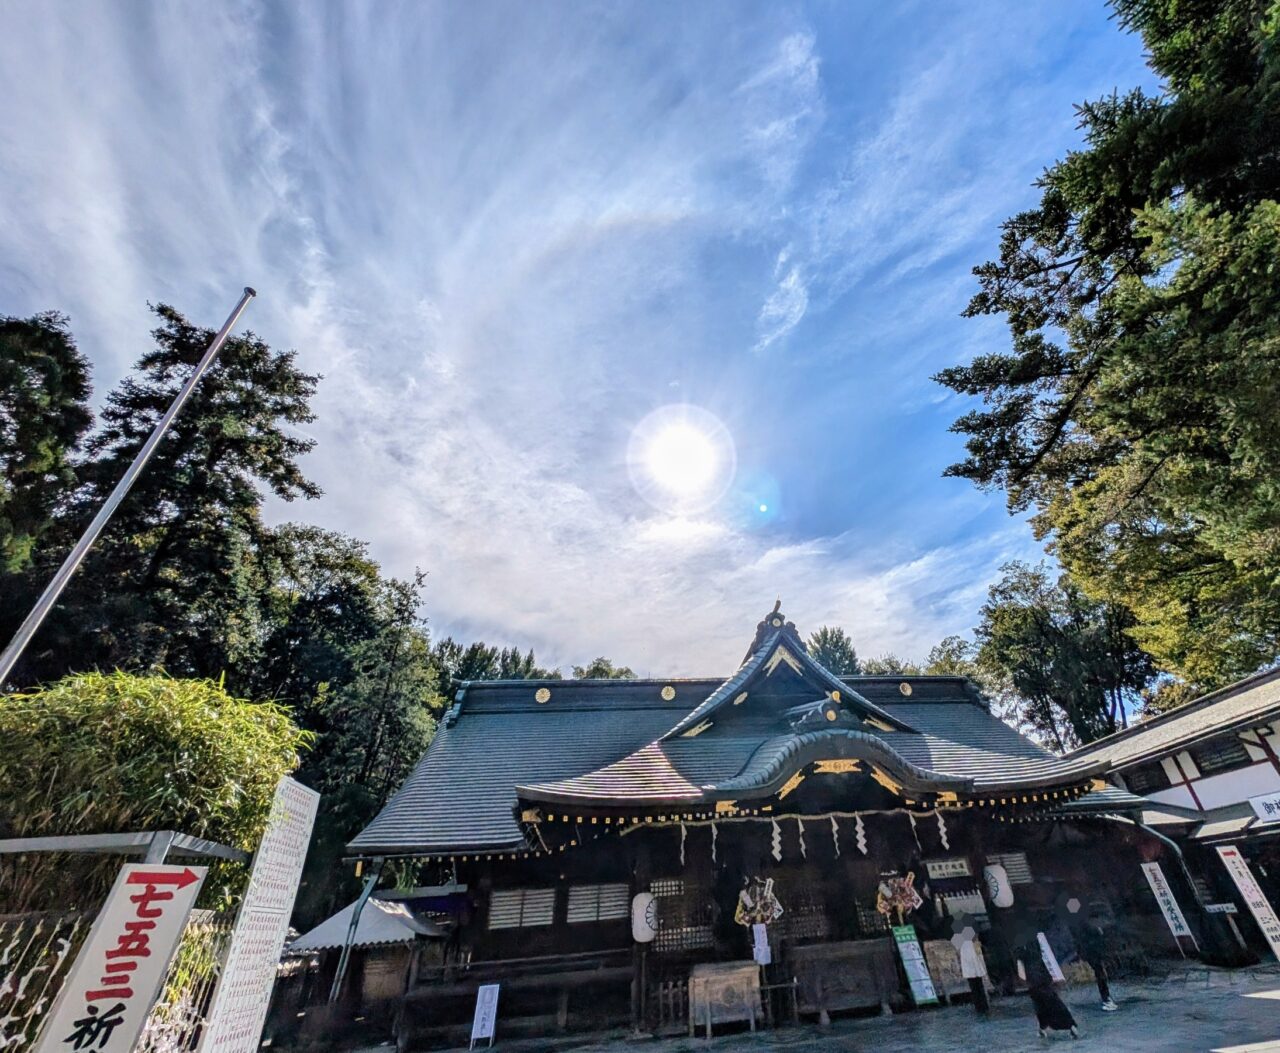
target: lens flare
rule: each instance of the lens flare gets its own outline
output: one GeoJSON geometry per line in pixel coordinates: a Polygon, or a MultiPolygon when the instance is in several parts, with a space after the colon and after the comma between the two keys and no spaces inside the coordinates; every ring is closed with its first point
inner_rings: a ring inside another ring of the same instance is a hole
{"type": "Polygon", "coordinates": [[[672,513],[684,514],[708,508],[718,500],[732,481],[736,466],[736,457],[732,440],[726,428],[714,415],[696,406],[681,404],[662,407],[645,417],[633,431],[628,448],[628,464],[633,483],[644,498],[656,507],[672,513]]]}

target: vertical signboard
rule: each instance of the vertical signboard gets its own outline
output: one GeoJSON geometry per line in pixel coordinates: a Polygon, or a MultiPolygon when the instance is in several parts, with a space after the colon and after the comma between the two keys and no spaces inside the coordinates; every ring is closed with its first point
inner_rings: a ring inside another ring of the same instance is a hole
{"type": "Polygon", "coordinates": [[[1280,921],[1262,891],[1237,846],[1215,846],[1218,853],[1276,957],[1280,960],[1280,921]]]}
{"type": "Polygon", "coordinates": [[[279,782],[262,842],[255,854],[249,885],[240,908],[223,971],[220,976],[200,1045],[201,1053],[254,1053],[259,1043],[317,809],[319,794],[287,777],[279,782]]]}
{"type": "Polygon", "coordinates": [[[1052,980],[1059,983],[1065,982],[1065,978],[1058,961],[1045,933],[1037,931],[1037,938],[1042,960],[1052,980]]]}
{"type": "Polygon", "coordinates": [[[1194,942],[1194,937],[1176,900],[1159,864],[1154,862],[1140,864],[1145,876],[1172,934],[1176,937],[1190,937],[1194,942]]]}
{"type": "Polygon", "coordinates": [[[938,999],[916,931],[912,925],[894,926],[892,930],[900,954],[909,983],[913,1000],[916,1005],[936,1004],[938,999]]]}
{"type": "Polygon", "coordinates": [[[495,1032],[496,1014],[499,992],[499,984],[489,984],[478,987],[476,1005],[470,1039],[469,1049],[473,1048],[477,1040],[488,1039],[488,1045],[492,1046],[495,1032]]]}
{"type": "Polygon", "coordinates": [[[37,1053],[73,1050],[92,1050],[96,1053],[130,1053],[162,985],[188,917],[208,868],[153,864],[129,864],[123,867],[47,1019],[36,1048],[37,1053]]]}
{"type": "Polygon", "coordinates": [[[771,965],[772,960],[766,925],[762,923],[754,923],[752,927],[753,941],[753,958],[756,963],[763,966],[771,965]]]}

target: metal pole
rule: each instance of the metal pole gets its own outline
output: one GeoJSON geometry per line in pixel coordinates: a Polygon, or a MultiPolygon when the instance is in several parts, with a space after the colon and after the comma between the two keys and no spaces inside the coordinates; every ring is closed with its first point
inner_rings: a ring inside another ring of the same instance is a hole
{"type": "Polygon", "coordinates": [[[376,858],[365,880],[361,893],[353,906],[353,910],[328,999],[329,1006],[335,1004],[339,997],[348,966],[352,947],[356,937],[360,916],[381,874],[384,862],[384,858],[376,858]]]}
{"type": "Polygon", "coordinates": [[[249,302],[257,293],[251,288],[246,286],[238,303],[214,338],[193,372],[105,502],[46,588],[0,657],[0,689],[4,685],[18,660],[113,514],[145,467],[174,420],[221,349],[249,302]]]}

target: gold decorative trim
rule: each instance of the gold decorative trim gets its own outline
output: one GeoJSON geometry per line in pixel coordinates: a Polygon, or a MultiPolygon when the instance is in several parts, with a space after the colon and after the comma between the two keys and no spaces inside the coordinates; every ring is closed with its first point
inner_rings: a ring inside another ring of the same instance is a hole
{"type": "Polygon", "coordinates": [[[736,813],[738,811],[736,801],[717,801],[715,804],[715,812],[718,814],[736,813]]]}
{"type": "Polygon", "coordinates": [[[913,690],[911,684],[904,681],[899,683],[899,690],[902,695],[908,697],[911,695],[913,690]]]}
{"type": "Polygon", "coordinates": [[[796,789],[798,788],[805,778],[803,772],[797,771],[791,776],[778,792],[778,796],[779,800],[783,799],[796,789]]]}
{"type": "Polygon", "coordinates": [[[733,705],[737,706],[743,703],[748,697],[748,692],[742,691],[733,701],[733,705]]]}
{"type": "Polygon", "coordinates": [[[665,685],[661,691],[661,698],[666,701],[670,701],[674,699],[676,693],[674,687],[670,685],[665,685]]]}
{"type": "Polygon", "coordinates": [[[814,762],[814,774],[847,774],[860,772],[862,768],[858,760],[843,758],[829,759],[814,762]]]}
{"type": "Polygon", "coordinates": [[[710,719],[706,719],[683,733],[682,737],[695,737],[710,728],[713,723],[710,719]]]}
{"type": "Polygon", "coordinates": [[[545,704],[550,700],[551,694],[550,689],[546,687],[541,687],[536,690],[535,695],[535,701],[540,704],[545,704]]]}
{"type": "Polygon", "coordinates": [[[891,777],[876,766],[872,766],[870,773],[873,779],[879,783],[891,792],[900,796],[902,795],[902,786],[895,781],[891,777]]]}
{"type": "Polygon", "coordinates": [[[872,717],[867,717],[864,722],[871,726],[883,731],[890,732],[896,731],[897,729],[884,722],[872,717]]]}

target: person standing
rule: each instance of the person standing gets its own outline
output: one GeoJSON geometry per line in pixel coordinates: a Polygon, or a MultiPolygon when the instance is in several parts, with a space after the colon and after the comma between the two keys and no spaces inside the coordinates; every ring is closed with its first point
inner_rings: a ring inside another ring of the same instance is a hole
{"type": "Polygon", "coordinates": [[[1091,913],[1078,928],[1076,938],[1081,957],[1087,962],[1093,971],[1101,1000],[1101,1009],[1108,1012],[1115,1011],[1119,1008],[1112,998],[1109,985],[1109,981],[1104,962],[1106,943],[1105,933],[1096,914],[1091,913]]]}
{"type": "Polygon", "coordinates": [[[1023,942],[1018,951],[1018,960],[1027,983],[1029,995],[1035,1009],[1040,1037],[1047,1038],[1049,1030],[1068,1030],[1074,1038],[1080,1038],[1080,1032],[1072,1014],[1055,989],[1053,979],[1044,961],[1038,938],[1033,937],[1023,942]]]}
{"type": "Polygon", "coordinates": [[[986,1016],[990,1011],[990,1003],[986,988],[986,969],[980,945],[975,935],[961,941],[959,955],[962,973],[969,985],[975,1010],[979,1015],[986,1016]]]}

